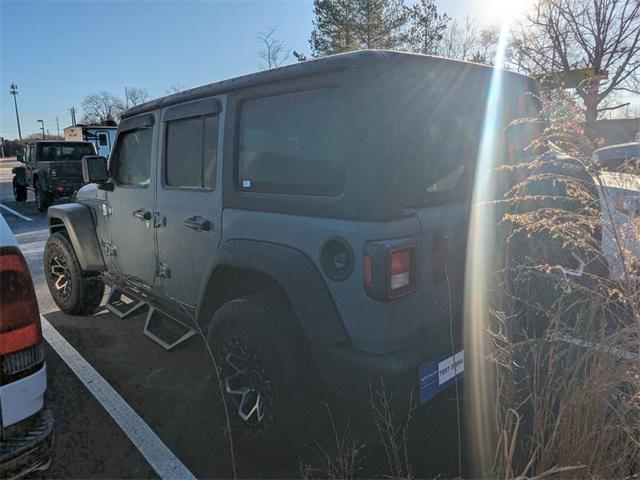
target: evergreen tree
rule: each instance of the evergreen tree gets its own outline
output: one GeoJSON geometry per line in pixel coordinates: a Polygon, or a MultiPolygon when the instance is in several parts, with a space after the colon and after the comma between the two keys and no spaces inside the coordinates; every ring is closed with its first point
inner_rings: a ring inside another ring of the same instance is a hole
{"type": "Polygon", "coordinates": [[[372,48],[390,49],[399,48],[404,42],[404,32],[408,17],[406,8],[404,5],[404,0],[354,0],[356,7],[356,14],[358,27],[358,37],[362,48],[374,49],[372,48]]]}
{"type": "Polygon", "coordinates": [[[309,42],[314,58],[337,53],[365,48],[377,48],[388,49],[399,48],[405,41],[405,31],[408,18],[408,14],[404,4],[404,0],[314,0],[314,10],[315,18],[313,22],[314,29],[309,42]]]}
{"type": "Polygon", "coordinates": [[[409,21],[409,28],[407,34],[407,46],[410,51],[426,54],[435,54],[439,53],[439,46],[447,27],[450,18],[446,13],[440,14],[433,0],[420,0],[420,2],[410,7],[405,7],[409,21]]]}
{"type": "Polygon", "coordinates": [[[357,31],[356,8],[354,0],[314,0],[314,12],[315,18],[313,22],[314,28],[309,41],[313,56],[318,57],[358,49],[360,45],[357,39],[357,31]]]}

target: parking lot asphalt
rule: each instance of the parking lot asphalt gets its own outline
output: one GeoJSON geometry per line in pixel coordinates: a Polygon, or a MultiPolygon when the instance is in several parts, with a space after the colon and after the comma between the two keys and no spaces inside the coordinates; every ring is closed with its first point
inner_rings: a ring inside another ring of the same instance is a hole
{"type": "MultiPolygon", "coordinates": [[[[229,478],[233,475],[223,413],[217,400],[216,384],[203,339],[196,335],[169,353],[143,335],[145,311],[124,321],[103,308],[92,316],[70,316],[60,312],[49,294],[44,277],[42,257],[48,234],[46,215],[35,208],[32,191],[25,203],[14,202],[11,185],[11,169],[16,163],[0,159],[0,211],[15,234],[30,267],[42,315],[113,388],[190,472],[198,478],[229,478]]],[[[103,406],[94,397],[52,347],[47,346],[48,382],[47,401],[55,416],[55,448],[50,470],[36,475],[41,478],[158,478],[157,473],[103,406]]],[[[420,420],[420,425],[429,424],[428,440],[415,442],[412,455],[418,476],[455,475],[457,470],[448,470],[456,462],[457,446],[455,428],[454,403],[449,395],[435,400],[433,418],[420,420]]],[[[293,457],[287,465],[259,465],[240,453],[237,460],[238,476],[244,478],[292,478],[300,476],[299,460],[293,457]]],[[[359,473],[365,477],[387,473],[384,451],[373,439],[361,460],[367,465],[359,473]]],[[[358,431],[357,420],[351,419],[347,414],[335,416],[338,430],[348,424],[358,431]]],[[[419,435],[426,435],[422,427],[415,427],[419,435]]],[[[316,418],[309,421],[328,421],[316,418]]]]}
{"type": "MultiPolygon", "coordinates": [[[[44,277],[42,255],[48,235],[46,214],[36,211],[31,191],[27,203],[14,202],[11,185],[11,169],[16,163],[0,160],[0,202],[4,207],[0,211],[15,234],[31,270],[41,314],[99,373],[115,389],[194,475],[200,478],[229,478],[232,474],[223,422],[215,419],[219,416],[209,361],[201,338],[194,338],[175,351],[169,353],[142,335],[145,312],[124,321],[104,309],[89,317],[70,316],[60,312],[50,296],[44,277]]],[[[158,478],[154,470],[104,409],[82,384],[56,352],[47,345],[47,357],[49,386],[46,399],[56,418],[54,458],[50,469],[38,475],[43,478],[158,478]]],[[[250,477],[287,476],[285,470],[251,464],[245,467],[240,462],[239,473],[250,477]]]]}

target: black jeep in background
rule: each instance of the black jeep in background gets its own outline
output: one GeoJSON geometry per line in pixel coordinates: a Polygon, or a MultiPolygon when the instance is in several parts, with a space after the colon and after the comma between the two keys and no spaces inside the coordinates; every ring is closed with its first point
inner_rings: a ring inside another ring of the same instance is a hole
{"type": "Polygon", "coordinates": [[[23,156],[18,154],[18,160],[26,165],[14,168],[13,189],[15,200],[19,202],[27,201],[27,189],[33,189],[35,193],[35,202],[39,211],[44,212],[58,198],[70,197],[83,185],[82,168],[81,160],[84,155],[96,155],[95,146],[89,142],[43,141],[37,141],[26,144],[23,156]]]}

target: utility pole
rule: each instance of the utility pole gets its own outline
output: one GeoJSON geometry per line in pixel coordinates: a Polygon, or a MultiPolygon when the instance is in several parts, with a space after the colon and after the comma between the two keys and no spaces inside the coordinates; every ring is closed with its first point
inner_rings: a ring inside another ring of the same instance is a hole
{"type": "Polygon", "coordinates": [[[44,121],[42,120],[37,120],[37,122],[41,123],[42,134],[43,136],[43,140],[46,140],[45,131],[44,121]]]}
{"type": "Polygon", "coordinates": [[[124,87],[125,95],[126,109],[130,108],[129,107],[128,100],[129,100],[127,86],[124,87]]]}
{"type": "Polygon", "coordinates": [[[56,116],[56,122],[57,132],[57,136],[60,137],[59,122],[58,116],[56,116]]]}
{"type": "Polygon", "coordinates": [[[14,83],[12,83],[10,87],[10,94],[13,95],[14,99],[14,103],[16,115],[17,124],[19,137],[19,140],[22,140],[21,133],[20,123],[17,104],[17,99],[16,97],[18,93],[18,86],[14,83]]]}

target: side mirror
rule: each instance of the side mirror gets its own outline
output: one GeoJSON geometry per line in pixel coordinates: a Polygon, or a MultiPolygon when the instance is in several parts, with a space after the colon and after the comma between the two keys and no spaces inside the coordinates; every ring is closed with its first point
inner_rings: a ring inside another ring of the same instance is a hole
{"type": "Polygon", "coordinates": [[[83,179],[85,183],[93,183],[102,184],[108,181],[109,177],[107,166],[107,159],[102,156],[89,155],[82,157],[82,165],[83,179]]]}
{"type": "Polygon", "coordinates": [[[24,154],[20,153],[17,153],[16,156],[16,160],[21,163],[25,163],[24,158],[24,154]]]}

